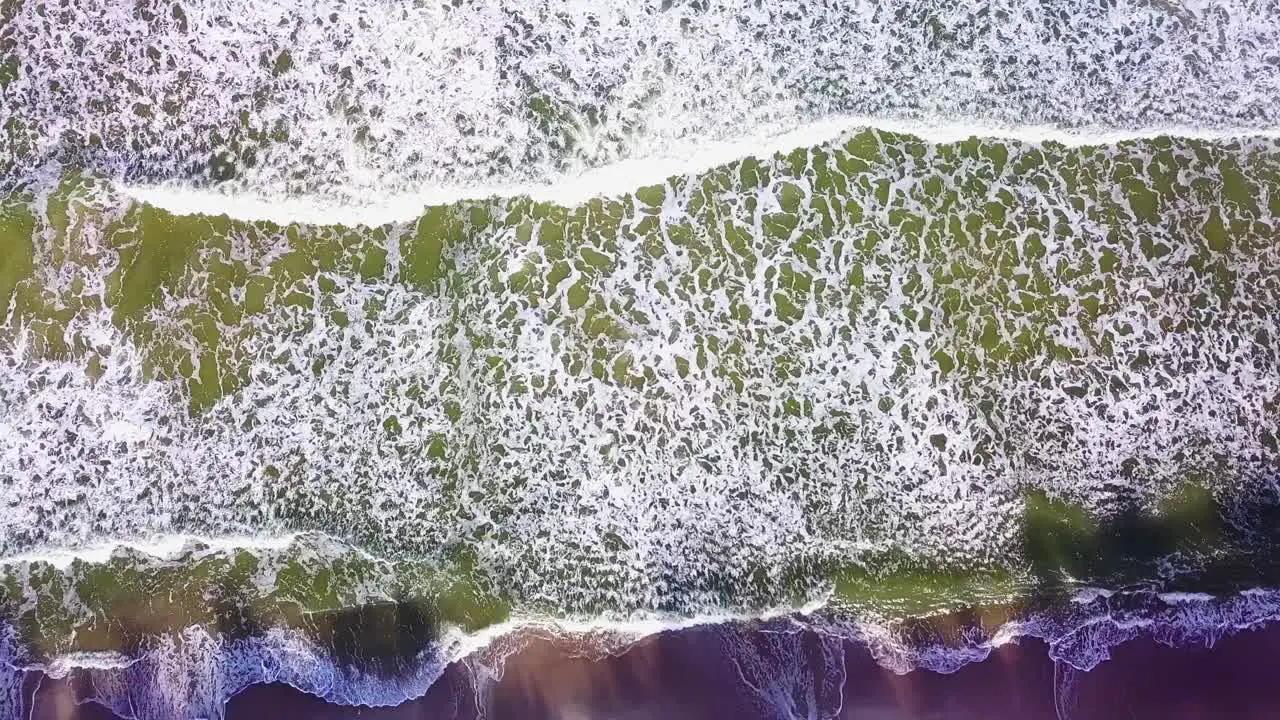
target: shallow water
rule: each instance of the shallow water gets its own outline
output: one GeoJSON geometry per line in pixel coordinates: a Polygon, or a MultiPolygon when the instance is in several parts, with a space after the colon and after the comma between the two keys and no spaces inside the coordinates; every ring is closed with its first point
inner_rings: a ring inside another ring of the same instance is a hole
{"type": "MultiPolygon", "coordinates": [[[[1157,717],[1254,719],[1270,717],[1278,697],[1266,674],[1279,649],[1275,629],[1249,630],[1220,638],[1210,646],[1141,638],[1116,647],[1106,662],[1085,673],[1052,659],[1049,647],[1032,637],[1002,644],[982,659],[947,673],[920,671],[900,675],[883,666],[865,644],[776,627],[728,624],[669,631],[649,637],[623,652],[603,658],[581,655],[574,643],[530,637],[506,656],[499,675],[465,663],[452,664],[422,697],[391,708],[359,708],[330,704],[284,684],[254,685],[231,699],[226,708],[227,718],[292,717],[325,718],[482,718],[637,717],[703,718],[728,715],[742,718],[809,717],[952,718],[959,720],[997,717],[1054,720],[1064,717],[1110,718],[1157,717]]],[[[97,703],[73,704],[88,686],[85,682],[29,678],[25,685],[36,718],[117,718],[97,703]]]]}
{"type": "Polygon", "coordinates": [[[78,683],[76,692],[135,717],[221,716],[226,700],[253,683],[284,682],[335,703],[389,705],[423,695],[459,663],[486,666],[532,627],[609,657],[660,629],[799,615],[807,633],[872,645],[885,668],[954,670],[1013,637],[1045,638],[1057,664],[1088,671],[1112,648],[1144,635],[1180,643],[1267,623],[1274,616],[1276,480],[1280,475],[1280,266],[1279,11],[1266,3],[939,6],[921,3],[738,7],[700,2],[513,8],[498,4],[290,6],[224,3],[56,6],[10,0],[0,13],[0,485],[0,710],[30,708],[30,669],[78,683]],[[941,648],[914,623],[958,612],[982,619],[941,648]]]}

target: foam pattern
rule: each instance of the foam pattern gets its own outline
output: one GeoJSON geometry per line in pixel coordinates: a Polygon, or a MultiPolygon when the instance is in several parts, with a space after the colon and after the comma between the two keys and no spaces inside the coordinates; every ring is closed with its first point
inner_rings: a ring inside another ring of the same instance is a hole
{"type": "Polygon", "coordinates": [[[557,3],[468,0],[464,2],[233,2],[229,0],[53,3],[42,0],[9,0],[0,12],[0,117],[5,187],[23,183],[48,163],[70,163],[119,180],[205,185],[276,195],[306,193],[360,205],[383,194],[435,187],[537,181],[623,159],[686,155],[711,141],[791,130],[799,124],[837,115],[1010,126],[1043,125],[1089,130],[1167,128],[1253,130],[1280,127],[1280,79],[1275,48],[1280,46],[1280,15],[1274,0],[1139,0],[1048,5],[1030,0],[847,2],[666,0],[557,3]]]}
{"type": "MultiPolygon", "coordinates": [[[[908,642],[893,613],[869,614],[851,573],[905,595],[936,594],[950,576],[999,576],[1015,589],[1038,571],[1025,555],[1028,496],[1070,501],[1095,518],[1158,510],[1165,498],[1193,485],[1222,505],[1275,501],[1280,466],[1280,7],[1272,0],[1117,0],[1097,3],[987,2],[387,2],[0,0],[0,516],[0,715],[21,705],[28,669],[75,675],[107,706],[143,717],[218,716],[227,697],[252,682],[284,681],[339,703],[388,704],[423,693],[447,662],[467,657],[476,678],[496,677],[524,618],[676,621],[835,600],[854,616],[769,621],[779,631],[751,644],[724,630],[745,687],[784,715],[823,716],[838,711],[845,641],[869,642],[887,667],[952,670],[1019,634],[1046,638],[1063,668],[1063,708],[1072,677],[1136,634],[1199,642],[1274,618],[1271,591],[1215,598],[1096,595],[1063,609],[943,642],[908,642]],[[325,634],[366,605],[421,614],[422,634],[392,648],[397,674],[373,673],[325,634]],[[194,535],[210,539],[151,554],[139,549],[194,535]],[[355,212],[394,197],[397,213],[355,212]],[[714,162],[681,162],[715,145],[714,162]]],[[[638,633],[624,630],[584,646],[613,653],[638,633]]]]}
{"type": "MultiPolygon", "coordinates": [[[[227,699],[251,684],[285,683],[336,704],[378,707],[398,704],[421,695],[439,678],[444,666],[432,653],[417,659],[412,673],[390,679],[335,664],[327,649],[317,647],[291,633],[273,632],[246,640],[231,641],[194,629],[177,635],[161,638],[141,656],[108,662],[70,658],[58,668],[29,668],[31,675],[44,671],[49,677],[66,678],[88,691],[76,701],[99,703],[118,716],[132,720],[156,720],[182,718],[222,718],[227,699]]],[[[15,672],[13,656],[0,655],[0,676],[17,688],[23,673],[15,672]]],[[[9,717],[20,716],[23,700],[15,691],[0,699],[0,709],[9,717]]]]}
{"type": "Polygon", "coordinates": [[[1074,679],[1109,659],[1112,648],[1143,637],[1174,647],[1196,646],[1211,647],[1225,636],[1256,630],[1277,620],[1276,592],[1255,590],[1228,596],[1207,596],[1175,601],[1152,593],[1119,593],[1062,605],[994,627],[964,626],[961,636],[908,636],[892,628],[866,626],[856,629],[821,622],[776,622],[763,632],[746,632],[729,625],[718,632],[725,646],[724,653],[740,671],[745,691],[753,692],[765,708],[775,708],[777,717],[839,717],[849,643],[867,646],[881,665],[900,673],[917,671],[954,672],[970,663],[984,661],[997,646],[1033,637],[1045,641],[1056,664],[1056,700],[1063,717],[1072,717],[1074,679]]]}
{"type": "MultiPolygon", "coordinates": [[[[742,696],[757,702],[763,716],[833,718],[842,710],[849,653],[868,649],[881,665],[895,672],[954,672],[970,663],[984,661],[995,647],[1024,638],[1043,639],[1057,665],[1057,703],[1070,716],[1074,678],[1108,660],[1112,648],[1142,637],[1173,646],[1212,645],[1225,636],[1257,629],[1276,620],[1278,604],[1275,591],[1253,590],[1231,595],[1170,598],[1151,593],[1111,593],[1017,617],[995,627],[964,626],[962,634],[906,632],[900,626],[851,622],[848,617],[830,617],[823,612],[742,623],[729,621],[675,632],[698,632],[709,656],[732,666],[740,681],[742,696]]],[[[481,717],[485,714],[489,687],[502,679],[504,662],[534,639],[553,642],[566,655],[627,652],[642,636],[624,626],[586,632],[544,624],[513,625],[481,645],[463,643],[430,648],[417,658],[411,671],[389,677],[334,663],[330,650],[292,632],[277,629],[249,639],[231,640],[194,628],[162,638],[133,658],[67,657],[52,665],[31,667],[26,673],[76,678],[80,702],[97,702],[132,720],[193,717],[220,718],[227,699],[252,683],[283,682],[336,703],[373,706],[396,704],[421,695],[440,677],[448,660],[456,660],[466,676],[465,687],[481,717]]],[[[8,634],[0,649],[0,710],[17,717],[24,709],[22,662],[8,634]]]]}
{"type": "Polygon", "coordinates": [[[1208,141],[1165,138],[1088,147],[974,140],[944,144],[868,129],[825,145],[732,164],[573,207],[507,197],[429,208],[417,222],[358,229],[174,216],[79,179],[12,211],[16,232],[32,238],[30,272],[16,282],[0,382],[0,502],[13,520],[0,537],[5,554],[157,534],[268,535],[317,530],[392,557],[460,564],[483,574],[517,602],[553,611],[706,611],[809,600],[829,585],[829,568],[893,557],[960,568],[1018,565],[1024,493],[1034,489],[1104,514],[1131,503],[1147,506],[1191,481],[1221,496],[1268,496],[1276,476],[1278,247],[1273,240],[1280,205],[1275,140],[1208,141]]]}

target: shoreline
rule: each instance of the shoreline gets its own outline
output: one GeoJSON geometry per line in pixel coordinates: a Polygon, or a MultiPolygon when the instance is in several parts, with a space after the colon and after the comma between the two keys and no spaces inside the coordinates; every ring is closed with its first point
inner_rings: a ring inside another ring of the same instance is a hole
{"type": "Polygon", "coordinates": [[[870,700],[844,697],[847,688],[908,688],[911,693],[954,693],[934,677],[983,676],[1013,658],[1031,671],[1053,675],[1051,698],[1066,698],[1077,684],[1111,674],[1110,663],[1145,645],[1186,649],[1236,643],[1239,636],[1265,635],[1280,660],[1280,591],[1254,590],[1223,598],[1093,592],[1032,610],[998,606],[978,607],[883,627],[795,614],[767,619],[735,620],[661,628],[642,637],[626,638],[533,625],[493,636],[484,645],[465,649],[442,638],[414,656],[381,657],[376,628],[352,626],[331,647],[292,645],[278,632],[236,643],[191,636],[180,641],[198,646],[193,654],[145,652],[127,663],[50,672],[39,668],[15,673],[0,685],[14,688],[15,710],[30,717],[75,720],[112,708],[123,719],[278,716],[282,709],[258,714],[260,705],[311,703],[333,718],[411,712],[402,708],[434,703],[444,694],[450,706],[518,708],[507,715],[496,710],[485,717],[565,717],[559,708],[602,702],[621,704],[597,709],[607,717],[619,717],[624,705],[660,700],[668,704],[645,711],[668,717],[706,717],[702,709],[680,716],[681,708],[698,706],[697,692],[719,685],[715,698],[748,698],[750,707],[799,699],[822,712],[870,700]],[[691,683],[702,672],[712,676],[691,683]],[[1028,657],[1026,647],[1040,648],[1028,657]]]}
{"type": "MultiPolygon", "coordinates": [[[[336,705],[281,683],[251,685],[230,698],[224,709],[226,720],[278,717],[306,717],[327,720],[399,720],[403,718],[475,718],[536,720],[569,717],[670,718],[680,720],[715,717],[770,718],[784,711],[814,711],[832,717],[954,720],[1005,717],[1033,720],[1151,717],[1255,719],[1267,718],[1280,699],[1280,688],[1266,682],[1267,668],[1280,661],[1280,623],[1224,637],[1215,646],[1170,645],[1146,636],[1116,646],[1111,658],[1089,671],[1076,671],[1052,659],[1048,644],[1026,637],[997,647],[985,659],[946,673],[928,670],[899,674],[880,665],[867,645],[810,631],[779,635],[766,628],[732,623],[671,630],[646,638],[619,655],[587,658],[549,639],[530,639],[504,658],[500,674],[485,676],[483,669],[468,660],[452,662],[424,695],[392,707],[371,708],[336,705]]],[[[31,720],[128,720],[92,702],[77,704],[77,687],[71,680],[26,679],[23,693],[35,700],[31,720]]]]}

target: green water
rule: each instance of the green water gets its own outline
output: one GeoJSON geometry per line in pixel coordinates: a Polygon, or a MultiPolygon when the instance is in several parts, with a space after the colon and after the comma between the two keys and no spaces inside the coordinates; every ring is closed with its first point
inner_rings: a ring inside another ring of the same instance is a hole
{"type": "MultiPolygon", "coordinates": [[[[601,294],[621,241],[638,242],[655,258],[674,251],[688,256],[688,271],[663,283],[674,293],[725,291],[731,304],[723,319],[729,332],[759,310],[739,300],[743,276],[764,262],[774,317],[783,325],[799,320],[808,303],[849,307],[885,300],[887,290],[869,271],[910,260],[921,264],[905,285],[919,289],[900,310],[904,320],[942,336],[930,358],[942,377],[1013,371],[1035,357],[1070,363],[1091,352],[1106,354],[1110,337],[1095,321],[1121,301],[1117,281],[1155,272],[1164,262],[1193,268],[1204,283],[1190,299],[1199,316],[1168,320],[1170,330],[1211,320],[1215,309],[1229,309],[1236,282],[1230,262],[1274,246],[1273,220],[1280,212],[1277,160],[1268,143],[1243,146],[1161,138],[1111,148],[1013,145],[973,140],[940,145],[868,130],[843,145],[798,150],[765,163],[750,159],[626,195],[565,207],[518,198],[468,201],[427,209],[416,223],[354,228],[243,222],[222,217],[178,216],[139,203],[104,213],[81,191],[87,180],[70,177],[49,200],[46,217],[34,214],[22,195],[6,199],[0,289],[9,341],[25,329],[35,332],[37,356],[92,358],[92,349],[61,336],[74,313],[110,308],[114,323],[145,349],[155,377],[183,379],[196,413],[246,382],[244,359],[235,357],[235,340],[260,329],[246,320],[277,304],[328,310],[334,323],[353,321],[325,303],[325,275],[394,281],[459,300],[471,293],[493,293],[544,311],[547,323],[572,324],[579,331],[574,366],[602,381],[645,386],[646,370],[609,346],[645,320],[624,298],[601,294]],[[36,236],[47,267],[91,268],[117,260],[101,299],[79,294],[74,283],[56,294],[33,277],[36,236]],[[198,364],[178,355],[146,317],[163,295],[194,301],[177,321],[200,356],[198,364]],[[510,232],[540,254],[509,273],[495,259],[508,247],[484,247],[478,237],[510,232]],[[286,241],[288,250],[260,268],[232,256],[233,240],[257,248],[286,241]],[[814,286],[814,269],[838,257],[850,257],[843,287],[814,286]],[[1047,334],[1071,312],[1080,321],[1085,348],[1063,346],[1047,334]],[[1061,208],[1037,208],[1015,194],[1021,185],[1059,194],[1069,201],[1061,208]],[[453,258],[462,247],[483,256],[477,267],[460,272],[453,258]],[[669,192],[684,198],[673,219],[660,220],[658,209],[669,192]],[[777,204],[758,212],[754,190],[770,184],[777,204]],[[1046,248],[1063,243],[1084,250],[1071,259],[1050,257],[1046,248]],[[398,267],[388,267],[386,245],[392,237],[401,246],[398,267]],[[1063,211],[1070,207],[1090,225],[1084,233],[1063,211]],[[903,177],[914,183],[909,193],[891,189],[903,177]],[[744,223],[743,215],[760,223],[761,236],[744,223]],[[105,242],[89,251],[86,232],[105,242]],[[1120,264],[1137,249],[1138,266],[1120,264]],[[1179,171],[1193,179],[1178,185],[1179,171]]],[[[717,352],[724,377],[748,393],[731,346],[717,352]]],[[[681,368],[698,366],[697,356],[680,359],[681,368]]]]}
{"type": "MultiPolygon", "coordinates": [[[[128,557],[58,571],[42,563],[6,566],[2,608],[45,653],[108,648],[191,625],[224,630],[299,625],[302,617],[384,598],[431,607],[443,622],[472,629],[531,611],[578,617],[719,609],[748,613],[832,595],[831,611],[900,619],[1095,584],[1165,583],[1170,556],[1198,571],[1248,555],[1247,534],[1228,522],[1258,477],[1275,476],[1280,395],[1225,400],[1218,430],[1194,417],[1180,436],[1153,425],[1150,454],[1118,459],[1089,483],[1072,475],[1094,460],[1091,428],[1053,408],[1086,399],[1102,428],[1127,398],[1167,403],[1177,426],[1180,372],[1276,370],[1275,301],[1280,301],[1280,149],[1269,140],[1207,141],[1164,137],[1087,147],[980,140],[935,144],[910,136],[867,130],[830,144],[735,163],[572,207],[497,196],[424,209],[418,220],[372,227],[287,225],[178,214],[120,198],[93,178],[69,173],[46,200],[24,193],[6,199],[0,218],[0,347],[20,363],[66,362],[97,382],[113,357],[84,319],[101,315],[140,355],[144,379],[166,381],[192,421],[226,422],[219,404],[276,377],[267,370],[312,332],[362,328],[371,337],[391,295],[350,291],[354,287],[398,288],[440,301],[441,329],[429,336],[439,377],[404,376],[377,391],[405,399],[380,421],[379,452],[398,453],[437,488],[427,504],[378,494],[378,465],[357,476],[309,480],[306,456],[258,468],[257,484],[230,508],[200,509],[200,490],[157,486],[151,502],[173,514],[172,529],[204,533],[295,530],[329,533],[386,559],[347,553],[319,560],[295,548],[268,563],[246,550],[166,564],[128,557]],[[662,557],[636,570],[625,566],[635,540],[627,531],[628,509],[587,533],[550,536],[533,518],[574,504],[581,477],[548,490],[506,463],[504,408],[525,408],[532,424],[543,400],[592,408],[592,392],[631,399],[634,416],[598,449],[605,467],[622,468],[643,444],[673,444],[673,456],[713,472],[728,460],[685,442],[661,414],[662,403],[690,388],[705,390],[716,410],[701,421],[742,423],[739,448],[765,463],[770,489],[730,484],[713,512],[749,514],[761,493],[791,494],[807,537],[783,548],[746,536],[706,537],[697,557],[662,557]],[[879,367],[871,384],[851,364],[838,398],[810,380],[841,365],[815,361],[831,345],[857,347],[879,367]],[[832,475],[822,462],[856,445],[876,462],[854,475],[832,475]],[[552,368],[529,362],[520,337],[548,333],[552,368]],[[918,389],[924,377],[971,414],[946,415],[918,389]],[[953,487],[930,484],[951,465],[973,468],[953,487]],[[658,318],[650,292],[681,312],[658,318]],[[898,466],[903,452],[925,464],[898,466]]],[[[93,530],[92,495],[71,493],[4,540],[11,552],[40,546],[46,524],[69,517],[93,530]]],[[[326,382],[337,358],[320,353],[307,357],[315,382],[326,382]]],[[[234,417],[248,433],[261,419],[234,417]]]]}

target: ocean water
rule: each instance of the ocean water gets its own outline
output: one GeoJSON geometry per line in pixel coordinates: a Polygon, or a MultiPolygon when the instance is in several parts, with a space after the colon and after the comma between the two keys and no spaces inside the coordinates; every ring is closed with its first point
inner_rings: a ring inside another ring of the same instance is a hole
{"type": "MultiPolygon", "coordinates": [[[[890,672],[953,672],[1022,637],[1042,640],[1066,687],[1136,637],[1199,644],[1269,623],[1276,615],[1280,393],[1280,8],[1273,3],[559,3],[60,3],[4,0],[0,14],[0,717],[27,713],[45,677],[125,718],[223,717],[228,699],[252,684],[285,683],[335,704],[385,706],[420,697],[461,671],[479,699],[537,637],[606,663],[661,631],[816,637],[832,647],[806,694],[760,691],[800,716],[835,716],[846,643],[857,643],[890,672]]],[[[785,678],[805,645],[756,662],[760,677],[785,678]]],[[[750,642],[735,640],[728,655],[751,667],[750,642]]]]}

